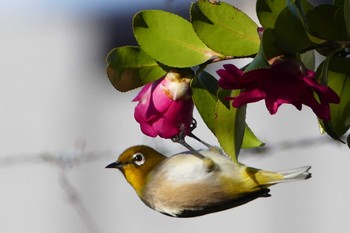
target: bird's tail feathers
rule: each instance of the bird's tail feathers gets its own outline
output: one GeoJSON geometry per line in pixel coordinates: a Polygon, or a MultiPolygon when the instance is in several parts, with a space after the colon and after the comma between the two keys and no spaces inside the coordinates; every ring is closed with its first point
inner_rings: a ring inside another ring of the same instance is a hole
{"type": "Polygon", "coordinates": [[[249,168],[246,170],[250,177],[254,177],[253,180],[261,186],[265,186],[267,187],[275,184],[293,181],[305,180],[311,177],[311,174],[308,172],[311,167],[309,166],[304,166],[306,167],[301,167],[299,168],[281,171],[276,172],[261,170],[249,168]]]}
{"type": "Polygon", "coordinates": [[[306,166],[298,168],[282,171],[277,172],[281,174],[285,177],[279,182],[283,182],[296,181],[303,180],[311,178],[311,174],[309,171],[311,168],[311,166],[306,166]]]}

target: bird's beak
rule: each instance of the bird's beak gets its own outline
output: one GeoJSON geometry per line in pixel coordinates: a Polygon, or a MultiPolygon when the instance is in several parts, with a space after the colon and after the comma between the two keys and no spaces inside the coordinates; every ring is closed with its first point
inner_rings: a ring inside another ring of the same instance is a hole
{"type": "Polygon", "coordinates": [[[121,164],[121,163],[117,161],[118,162],[114,162],[106,166],[105,168],[115,168],[119,169],[122,168],[123,164],[121,164]]]}

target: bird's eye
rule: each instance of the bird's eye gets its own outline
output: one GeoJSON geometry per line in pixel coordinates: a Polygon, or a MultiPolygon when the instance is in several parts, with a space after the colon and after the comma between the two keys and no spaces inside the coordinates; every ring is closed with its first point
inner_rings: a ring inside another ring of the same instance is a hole
{"type": "Polygon", "coordinates": [[[144,155],[140,153],[137,153],[133,155],[133,161],[136,165],[140,166],[140,165],[144,164],[145,160],[145,159],[144,155]]]}

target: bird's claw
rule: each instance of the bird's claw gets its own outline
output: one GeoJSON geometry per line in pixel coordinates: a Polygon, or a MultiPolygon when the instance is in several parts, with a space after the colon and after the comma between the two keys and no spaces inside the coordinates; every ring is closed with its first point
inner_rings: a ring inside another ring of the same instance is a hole
{"type": "Polygon", "coordinates": [[[192,122],[190,126],[190,131],[192,134],[192,132],[197,126],[197,122],[193,117],[192,122]]]}
{"type": "MultiPolygon", "coordinates": [[[[185,140],[186,133],[186,129],[184,124],[183,123],[180,127],[180,133],[172,138],[171,139],[172,141],[180,144],[188,149],[197,157],[203,160],[204,165],[206,168],[208,172],[210,172],[214,170],[216,166],[214,161],[211,159],[204,156],[199,152],[189,145],[185,140]]],[[[206,146],[211,150],[213,147],[206,143],[201,140],[193,134],[190,132],[189,136],[194,138],[205,145],[206,146]]],[[[196,129],[196,122],[193,118],[194,121],[192,125],[191,126],[191,132],[195,127],[196,129]]]]}
{"type": "Polygon", "coordinates": [[[188,149],[196,156],[201,159],[204,159],[205,157],[192,147],[185,141],[186,132],[186,128],[184,124],[181,124],[180,127],[180,133],[172,138],[170,139],[174,142],[178,143],[182,145],[188,149]]]}

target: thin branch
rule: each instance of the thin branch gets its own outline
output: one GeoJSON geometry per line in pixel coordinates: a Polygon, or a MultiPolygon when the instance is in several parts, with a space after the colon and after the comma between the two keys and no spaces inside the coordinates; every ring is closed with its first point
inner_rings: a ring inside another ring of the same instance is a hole
{"type": "Polygon", "coordinates": [[[85,224],[88,229],[91,233],[96,233],[100,232],[98,229],[97,225],[94,220],[89,213],[82,201],[77,190],[73,187],[68,178],[64,169],[62,169],[62,171],[59,177],[60,185],[63,190],[67,196],[69,201],[71,205],[76,211],[80,218],[85,224]]]}
{"type": "Polygon", "coordinates": [[[11,156],[0,159],[0,168],[6,168],[17,165],[26,164],[36,164],[41,163],[53,165],[59,168],[60,172],[59,178],[59,182],[60,186],[64,192],[67,196],[70,203],[86,226],[91,233],[98,233],[100,232],[94,220],[89,213],[80,196],[78,191],[73,187],[69,180],[67,176],[67,171],[76,167],[83,164],[92,162],[97,161],[102,159],[111,158],[114,153],[112,151],[92,152],[84,152],[84,148],[79,148],[81,149],[71,152],[59,153],[55,154],[49,153],[42,153],[34,155],[25,155],[11,156]]]}

